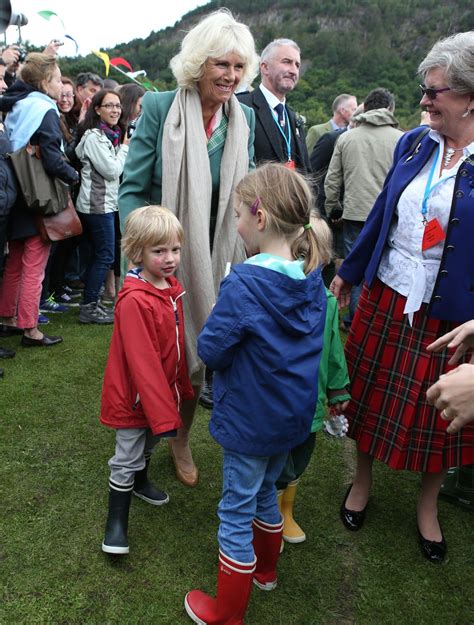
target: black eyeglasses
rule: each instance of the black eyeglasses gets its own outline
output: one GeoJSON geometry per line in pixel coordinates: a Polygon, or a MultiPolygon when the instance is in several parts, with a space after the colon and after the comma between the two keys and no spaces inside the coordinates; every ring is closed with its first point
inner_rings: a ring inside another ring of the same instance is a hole
{"type": "Polygon", "coordinates": [[[422,96],[426,95],[430,100],[435,100],[437,96],[438,93],[441,93],[446,92],[452,90],[449,87],[437,89],[435,88],[427,88],[423,85],[420,84],[419,87],[422,93],[422,96]]]}
{"type": "Polygon", "coordinates": [[[120,110],[122,109],[122,105],[121,104],[107,103],[99,106],[102,108],[106,108],[107,110],[118,109],[116,110],[120,110]]]}

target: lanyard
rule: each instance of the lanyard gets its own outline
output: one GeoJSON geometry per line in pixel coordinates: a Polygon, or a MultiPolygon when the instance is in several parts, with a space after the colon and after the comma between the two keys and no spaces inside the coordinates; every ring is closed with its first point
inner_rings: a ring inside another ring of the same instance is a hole
{"type": "Polygon", "coordinates": [[[286,107],[284,107],[285,122],[285,126],[288,130],[288,137],[278,121],[272,113],[272,115],[275,123],[279,131],[282,135],[284,139],[289,163],[292,159],[291,142],[291,129],[287,112],[286,107]]]}
{"type": "Polygon", "coordinates": [[[436,183],[432,185],[433,176],[438,164],[440,149],[440,145],[438,145],[436,153],[428,178],[423,197],[421,213],[423,217],[422,223],[425,225],[428,223],[426,216],[428,212],[428,199],[431,193],[437,186],[445,181],[449,178],[456,174],[454,171],[452,175],[448,176],[441,177],[436,183]]]}

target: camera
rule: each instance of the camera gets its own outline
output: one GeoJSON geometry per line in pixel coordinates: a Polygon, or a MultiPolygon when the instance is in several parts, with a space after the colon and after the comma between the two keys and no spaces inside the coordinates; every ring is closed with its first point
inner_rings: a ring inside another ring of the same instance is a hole
{"type": "Polygon", "coordinates": [[[135,119],[130,121],[127,127],[127,137],[130,138],[131,138],[136,128],[137,120],[135,119]]]}
{"type": "Polygon", "coordinates": [[[18,61],[19,63],[23,63],[28,53],[26,49],[20,45],[18,45],[18,50],[19,54],[18,61]]]}

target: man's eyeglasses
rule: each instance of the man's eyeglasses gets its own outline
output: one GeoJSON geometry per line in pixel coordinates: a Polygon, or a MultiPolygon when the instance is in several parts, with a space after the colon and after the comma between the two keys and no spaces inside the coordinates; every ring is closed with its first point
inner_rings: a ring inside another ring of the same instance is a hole
{"type": "Polygon", "coordinates": [[[122,109],[122,105],[120,104],[107,103],[103,105],[100,106],[103,108],[107,108],[105,109],[110,110],[115,109],[120,110],[122,109]]]}
{"type": "Polygon", "coordinates": [[[419,87],[423,96],[425,95],[431,100],[435,100],[437,96],[438,93],[441,93],[446,92],[452,90],[449,87],[436,89],[437,88],[427,88],[423,85],[420,84],[419,87]]]}

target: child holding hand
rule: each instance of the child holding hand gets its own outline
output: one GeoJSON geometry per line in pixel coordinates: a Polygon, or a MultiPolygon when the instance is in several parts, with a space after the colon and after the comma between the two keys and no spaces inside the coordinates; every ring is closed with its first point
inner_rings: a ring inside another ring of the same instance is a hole
{"type": "Polygon", "coordinates": [[[132,493],[152,505],[162,505],[169,501],[168,495],[151,484],[147,475],[152,450],[161,437],[175,436],[178,428],[182,426],[179,410],[182,400],[192,398],[194,393],[188,376],[185,358],[182,298],[185,292],[174,275],[179,265],[184,233],[178,220],[168,209],[158,206],[148,206],[134,210],[127,218],[122,244],[124,255],[137,266],[128,272],[116,303],[114,329],[104,377],[100,420],[102,424],[116,429],[115,455],[110,459],[109,510],[102,550],[107,553],[119,555],[129,553],[127,533],[129,508],[132,493]]]}
{"type": "MultiPolygon", "coordinates": [[[[347,406],[350,398],[347,389],[349,382],[348,372],[339,330],[339,320],[337,300],[326,288],[327,304],[323,348],[317,380],[318,384],[318,400],[310,434],[304,442],[291,450],[284,469],[276,482],[279,506],[284,519],[283,540],[289,543],[300,543],[306,540],[306,534],[294,519],[293,512],[298,483],[308,465],[315,447],[316,433],[321,430],[328,411],[331,416],[341,415],[347,406]]],[[[326,265],[332,260],[332,234],[327,222],[314,211],[311,217],[311,227],[316,238],[321,264],[326,265]]]]}
{"type": "Polygon", "coordinates": [[[186,612],[195,623],[239,625],[243,623],[253,582],[262,590],[272,590],[277,584],[276,569],[282,534],[282,518],[278,508],[275,482],[284,467],[289,451],[308,438],[316,406],[317,388],[315,384],[322,348],[326,303],[326,295],[318,266],[320,261],[310,218],[313,197],[309,186],[300,174],[279,164],[270,163],[247,175],[236,187],[234,202],[238,232],[244,241],[249,258],[242,264],[234,266],[230,274],[223,280],[217,302],[198,339],[198,353],[208,367],[214,369],[214,407],[209,427],[211,434],[223,448],[223,490],[218,509],[220,524],[218,533],[219,563],[216,599],[196,589],[188,593],[185,600],[186,612]]]}

